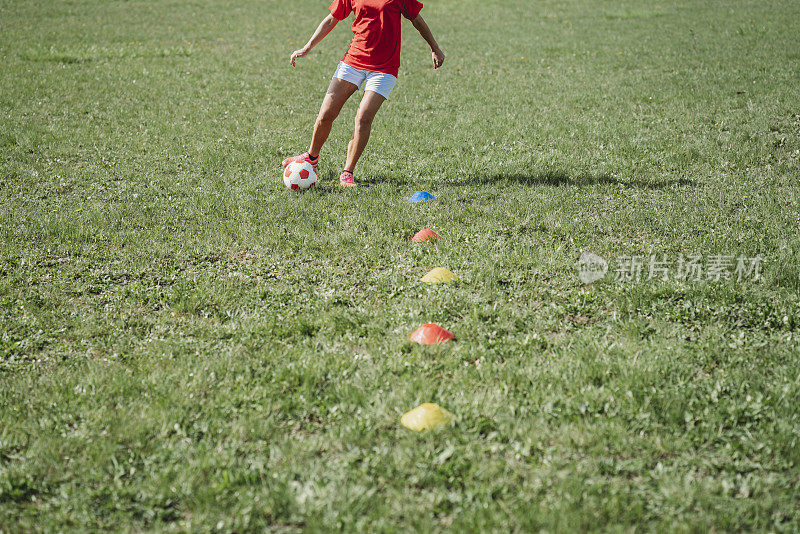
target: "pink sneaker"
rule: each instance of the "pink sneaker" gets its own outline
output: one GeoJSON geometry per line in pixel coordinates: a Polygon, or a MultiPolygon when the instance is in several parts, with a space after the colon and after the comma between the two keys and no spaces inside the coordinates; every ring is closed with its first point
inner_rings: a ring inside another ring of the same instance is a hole
{"type": "Polygon", "coordinates": [[[356,187],[357,185],[355,181],[353,173],[347,171],[343,171],[340,176],[340,186],[345,187],[356,187]]]}
{"type": "Polygon", "coordinates": [[[303,153],[302,155],[290,157],[286,158],[282,163],[283,168],[285,168],[290,164],[294,162],[306,162],[311,164],[315,169],[319,162],[319,157],[313,160],[308,153],[303,153]]]}

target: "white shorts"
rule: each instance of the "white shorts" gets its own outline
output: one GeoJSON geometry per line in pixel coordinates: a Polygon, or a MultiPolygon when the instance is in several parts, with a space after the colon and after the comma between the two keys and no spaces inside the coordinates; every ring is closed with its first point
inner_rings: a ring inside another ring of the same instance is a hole
{"type": "Polygon", "coordinates": [[[333,77],[352,83],[360,88],[363,83],[365,91],[373,91],[388,99],[396,83],[397,78],[390,74],[358,69],[340,61],[333,77]]]}

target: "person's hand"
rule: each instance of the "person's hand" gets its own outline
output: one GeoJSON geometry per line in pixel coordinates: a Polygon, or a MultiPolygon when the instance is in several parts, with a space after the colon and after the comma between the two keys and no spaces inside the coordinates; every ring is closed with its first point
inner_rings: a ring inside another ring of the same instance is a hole
{"type": "Polygon", "coordinates": [[[432,57],[434,68],[437,69],[443,65],[445,58],[445,54],[438,48],[432,51],[432,57]]]}
{"type": "Polygon", "coordinates": [[[295,67],[295,63],[296,59],[306,57],[310,51],[304,47],[293,52],[290,57],[290,64],[295,67]]]}

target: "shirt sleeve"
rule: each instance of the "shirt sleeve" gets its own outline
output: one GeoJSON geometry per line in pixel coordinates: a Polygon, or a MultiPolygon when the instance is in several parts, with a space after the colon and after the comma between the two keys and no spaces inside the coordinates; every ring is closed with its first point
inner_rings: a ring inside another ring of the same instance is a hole
{"type": "Polygon", "coordinates": [[[416,18],[419,14],[423,7],[423,5],[420,1],[416,0],[404,0],[403,5],[403,14],[407,19],[412,20],[416,18]]]}
{"type": "Polygon", "coordinates": [[[341,21],[348,17],[352,11],[352,7],[351,0],[333,0],[329,8],[332,15],[337,20],[341,21]]]}

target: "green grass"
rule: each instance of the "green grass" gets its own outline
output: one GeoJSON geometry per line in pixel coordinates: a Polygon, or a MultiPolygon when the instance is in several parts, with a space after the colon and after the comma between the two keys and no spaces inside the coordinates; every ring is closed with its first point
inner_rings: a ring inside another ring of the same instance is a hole
{"type": "Polygon", "coordinates": [[[287,60],[325,14],[326,2],[0,1],[0,531],[125,530],[427,530],[668,531],[800,531],[800,196],[799,6],[797,2],[487,1],[428,0],[424,13],[448,57],[444,69],[431,70],[425,45],[406,22],[402,74],[392,99],[381,111],[357,174],[368,187],[342,192],[336,185],[358,100],[348,103],[323,154],[320,188],[301,196],[281,185],[279,160],[304,149],[325,87],[350,38],[344,23],[294,70],[287,60]],[[622,255],[763,254],[763,281],[580,284],[574,262],[586,248],[612,259],[622,255]],[[459,418],[447,428],[417,435],[399,425],[400,414],[427,400],[439,403],[459,418]],[[441,347],[415,347],[406,336],[427,320],[453,330],[457,340],[441,347]],[[434,266],[447,266],[460,277],[454,285],[426,286],[417,280],[434,266]],[[425,226],[446,236],[440,243],[413,244],[407,238],[425,226]],[[419,188],[432,191],[438,200],[412,206],[406,199],[419,188]]]}

